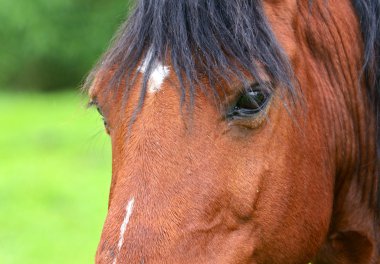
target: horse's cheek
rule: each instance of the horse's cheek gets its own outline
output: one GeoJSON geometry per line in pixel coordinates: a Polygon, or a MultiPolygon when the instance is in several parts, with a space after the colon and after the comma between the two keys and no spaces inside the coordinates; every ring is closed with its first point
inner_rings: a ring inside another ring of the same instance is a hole
{"type": "Polygon", "coordinates": [[[267,130],[260,136],[263,146],[256,150],[256,162],[252,164],[251,170],[257,173],[258,185],[254,216],[254,222],[256,234],[260,239],[257,243],[257,260],[266,260],[270,259],[275,263],[286,263],[289,256],[293,259],[306,263],[311,260],[322,244],[327,234],[331,217],[333,197],[333,172],[330,162],[325,162],[327,156],[324,149],[319,147],[323,141],[323,137],[305,123],[302,131],[294,126],[294,122],[280,109],[274,109],[271,113],[271,120],[275,127],[267,130]],[[303,137],[301,133],[310,130],[314,134],[313,138],[303,137]]]}

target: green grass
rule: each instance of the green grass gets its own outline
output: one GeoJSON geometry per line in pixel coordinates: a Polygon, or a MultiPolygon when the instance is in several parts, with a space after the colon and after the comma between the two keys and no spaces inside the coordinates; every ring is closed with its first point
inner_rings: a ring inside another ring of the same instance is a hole
{"type": "Polygon", "coordinates": [[[103,130],[102,122],[94,109],[85,109],[86,99],[80,96],[79,92],[67,92],[55,94],[22,94],[0,93],[0,264],[23,263],[93,263],[95,253],[107,207],[108,194],[111,175],[111,159],[110,140],[103,130]]]}

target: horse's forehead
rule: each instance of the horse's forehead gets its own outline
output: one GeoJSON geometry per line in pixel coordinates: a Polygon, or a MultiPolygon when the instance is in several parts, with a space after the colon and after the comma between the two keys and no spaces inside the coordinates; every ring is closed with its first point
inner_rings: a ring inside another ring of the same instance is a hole
{"type": "Polygon", "coordinates": [[[162,89],[161,88],[161,87],[164,81],[169,75],[170,71],[168,66],[157,60],[150,63],[152,56],[151,51],[148,51],[148,52],[145,58],[139,68],[139,72],[143,74],[149,74],[148,85],[148,92],[151,93],[155,93],[162,89]],[[152,65],[149,73],[148,72],[149,64],[151,63],[152,65]]]}
{"type": "Polygon", "coordinates": [[[95,96],[97,89],[99,81],[99,77],[95,76],[89,88],[88,89],[87,93],[89,97],[90,98],[96,97],[95,96]]]}
{"type": "MultiPolygon", "coordinates": [[[[150,67],[149,65],[150,55],[149,51],[148,53],[137,68],[136,72],[141,74],[142,78],[147,74],[149,74],[147,85],[147,89],[148,93],[153,94],[161,90],[163,82],[169,77],[170,72],[170,65],[164,64],[160,61],[154,61],[150,67]]],[[[101,91],[103,86],[109,85],[109,82],[115,70],[111,70],[107,73],[103,72],[99,72],[94,76],[90,86],[87,93],[90,98],[96,98],[101,91]]],[[[124,83],[126,80],[121,81],[124,83]]]]}
{"type": "Polygon", "coordinates": [[[98,97],[98,95],[103,86],[107,85],[111,77],[112,73],[112,71],[111,70],[111,74],[106,74],[106,71],[104,70],[99,70],[93,77],[92,75],[92,80],[87,92],[88,96],[93,99],[98,97]]]}

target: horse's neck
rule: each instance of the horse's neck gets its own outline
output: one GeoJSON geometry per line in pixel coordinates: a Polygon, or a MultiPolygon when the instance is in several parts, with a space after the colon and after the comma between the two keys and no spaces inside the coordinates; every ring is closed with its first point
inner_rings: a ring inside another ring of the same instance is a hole
{"type": "MultiPolygon", "coordinates": [[[[319,102],[325,110],[321,122],[327,132],[326,139],[332,155],[335,159],[336,172],[334,209],[332,218],[330,238],[326,243],[327,251],[331,249],[337,243],[345,249],[348,253],[341,258],[350,258],[350,251],[361,252],[362,256],[358,263],[372,263],[366,261],[378,255],[379,240],[377,236],[380,227],[376,214],[377,200],[378,162],[376,152],[376,124],[373,112],[368,109],[369,99],[366,91],[365,82],[362,78],[363,52],[363,44],[361,30],[351,3],[347,1],[322,1],[314,1],[311,10],[307,3],[299,4],[300,14],[298,24],[298,36],[301,43],[304,59],[300,68],[305,67],[314,72],[306,74],[305,80],[314,84],[315,91],[306,91],[307,96],[313,97],[313,103],[319,102]],[[362,241],[363,248],[351,248],[353,240],[358,240],[362,241]],[[371,252],[366,250],[372,248],[371,252]]],[[[322,251],[321,256],[327,253],[322,251]]]]}

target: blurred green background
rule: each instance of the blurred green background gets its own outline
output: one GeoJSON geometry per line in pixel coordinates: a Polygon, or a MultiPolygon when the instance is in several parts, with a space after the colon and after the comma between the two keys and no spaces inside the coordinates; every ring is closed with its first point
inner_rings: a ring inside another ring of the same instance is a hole
{"type": "Polygon", "coordinates": [[[94,263],[94,256],[107,210],[108,194],[111,175],[111,150],[110,141],[104,130],[101,119],[93,109],[86,109],[87,97],[80,92],[80,85],[87,73],[106,49],[114,33],[127,15],[129,7],[129,0],[0,0],[0,260],[0,264],[23,263],[94,263]]]}

